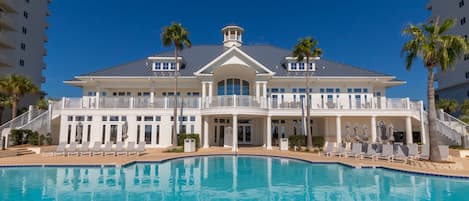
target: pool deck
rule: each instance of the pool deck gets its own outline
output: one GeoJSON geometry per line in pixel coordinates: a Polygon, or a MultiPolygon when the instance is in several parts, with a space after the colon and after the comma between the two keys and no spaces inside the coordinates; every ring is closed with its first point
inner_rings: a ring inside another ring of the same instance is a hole
{"type": "MultiPolygon", "coordinates": [[[[19,156],[0,158],[0,167],[5,166],[36,166],[59,165],[67,166],[82,165],[86,165],[101,166],[105,165],[116,166],[124,166],[136,162],[158,162],[176,158],[192,156],[219,155],[234,155],[230,148],[212,147],[207,149],[200,149],[196,152],[192,153],[172,153],[164,152],[168,149],[147,149],[143,155],[137,156],[97,156],[53,156],[49,153],[41,154],[34,154],[19,156]]],[[[452,161],[459,163],[463,166],[463,169],[457,170],[450,170],[422,168],[402,163],[403,162],[374,161],[367,159],[363,160],[359,160],[352,158],[326,157],[316,153],[285,151],[281,151],[277,149],[271,150],[266,150],[261,147],[243,147],[239,149],[238,155],[249,155],[272,156],[292,158],[319,163],[339,163],[358,168],[367,168],[382,167],[401,171],[412,172],[423,174],[427,174],[440,175],[454,177],[463,177],[469,179],[469,159],[452,157],[452,161]]],[[[54,147],[50,147],[49,150],[54,150],[54,147]]]]}

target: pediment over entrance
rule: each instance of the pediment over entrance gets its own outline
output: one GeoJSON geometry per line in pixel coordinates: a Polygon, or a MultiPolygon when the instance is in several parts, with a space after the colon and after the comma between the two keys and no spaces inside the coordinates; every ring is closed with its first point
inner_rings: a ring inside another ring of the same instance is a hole
{"type": "Polygon", "coordinates": [[[259,62],[254,59],[238,48],[236,47],[232,47],[220,55],[209,63],[202,67],[201,69],[194,73],[194,75],[211,75],[216,69],[221,68],[228,66],[235,67],[237,66],[251,68],[256,71],[256,74],[260,74],[273,75],[274,73],[266,67],[259,62]]]}

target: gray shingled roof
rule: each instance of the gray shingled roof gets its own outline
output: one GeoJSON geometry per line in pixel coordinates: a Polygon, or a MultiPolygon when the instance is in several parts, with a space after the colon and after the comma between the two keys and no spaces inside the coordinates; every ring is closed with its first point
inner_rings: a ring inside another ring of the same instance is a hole
{"type": "MultiPolygon", "coordinates": [[[[305,73],[299,72],[288,72],[285,66],[285,57],[291,56],[291,52],[292,51],[268,45],[243,45],[240,49],[257,61],[265,66],[275,73],[275,76],[301,76],[305,73]]],[[[180,70],[180,74],[184,76],[191,76],[198,70],[223,53],[226,49],[221,45],[202,45],[184,49],[181,53],[184,63],[184,67],[180,70]]],[[[334,62],[324,59],[322,59],[317,62],[317,70],[314,75],[317,76],[391,76],[385,74],[372,71],[361,68],[334,62]]],[[[79,76],[155,76],[154,72],[151,71],[151,67],[146,65],[147,57],[139,60],[125,64],[108,68],[85,74],[79,76]]],[[[173,56],[173,50],[151,56],[173,56]]]]}

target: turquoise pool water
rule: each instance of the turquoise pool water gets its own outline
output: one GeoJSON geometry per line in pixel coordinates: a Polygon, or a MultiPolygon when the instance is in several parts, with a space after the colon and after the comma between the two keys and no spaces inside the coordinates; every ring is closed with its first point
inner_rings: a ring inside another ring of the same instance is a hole
{"type": "Polygon", "coordinates": [[[46,200],[87,201],[114,200],[118,201],[135,200],[139,201],[152,200],[262,200],[396,200],[469,200],[469,180],[416,175],[381,169],[357,169],[335,164],[313,164],[290,159],[263,157],[233,156],[214,156],[212,157],[195,157],[173,160],[162,163],[139,163],[122,168],[60,168],[44,167],[0,168],[0,200],[46,200]]]}

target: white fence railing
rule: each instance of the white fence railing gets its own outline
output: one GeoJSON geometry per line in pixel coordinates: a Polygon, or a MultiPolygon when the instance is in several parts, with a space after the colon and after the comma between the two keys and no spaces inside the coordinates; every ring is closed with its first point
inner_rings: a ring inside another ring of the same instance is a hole
{"type": "MultiPolygon", "coordinates": [[[[265,109],[302,109],[301,99],[287,98],[271,98],[250,96],[229,95],[231,96],[215,96],[202,98],[198,97],[178,97],[178,108],[195,108],[204,109],[226,107],[247,107],[265,109]]],[[[311,109],[322,110],[401,110],[405,111],[410,110],[415,111],[418,116],[421,106],[419,102],[413,102],[406,98],[398,99],[394,98],[376,97],[364,99],[347,99],[346,97],[338,98],[326,99],[322,96],[312,96],[311,103],[311,109]]],[[[145,108],[152,108],[169,109],[174,107],[175,102],[173,97],[151,97],[147,96],[135,97],[100,97],[98,102],[96,97],[85,96],[81,98],[63,98],[63,108],[72,109],[77,109],[120,108],[124,109],[145,108]]]]}

